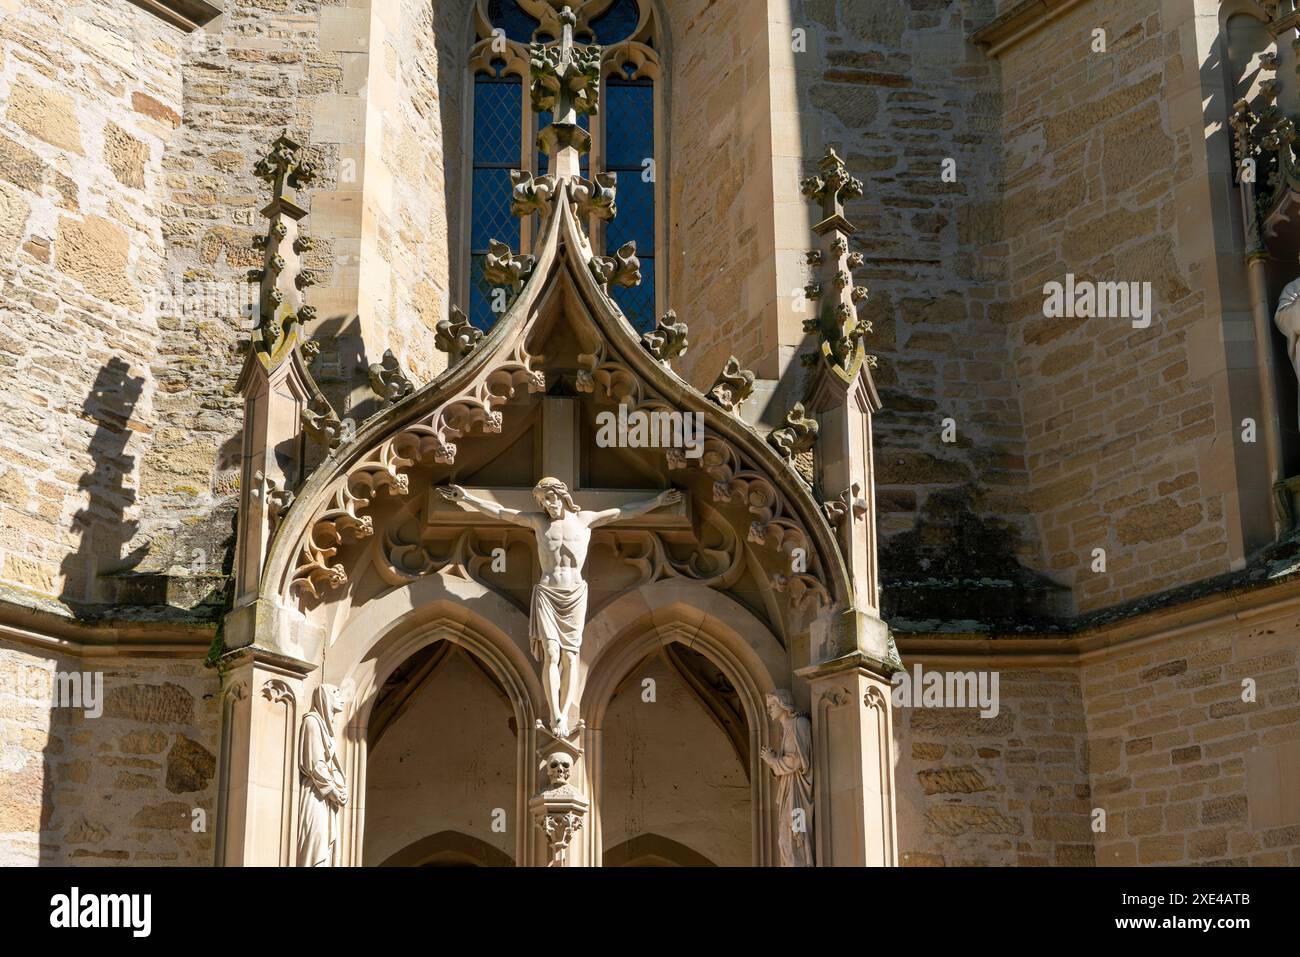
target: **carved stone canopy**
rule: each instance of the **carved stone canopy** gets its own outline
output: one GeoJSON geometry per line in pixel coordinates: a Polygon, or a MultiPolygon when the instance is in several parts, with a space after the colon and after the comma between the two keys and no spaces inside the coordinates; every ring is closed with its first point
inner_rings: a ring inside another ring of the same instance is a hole
{"type": "MultiPolygon", "coordinates": [[[[368,594],[444,570],[477,580],[525,608],[532,574],[524,564],[504,577],[491,571],[493,547],[528,544],[496,523],[460,512],[443,522],[443,503],[430,500],[429,487],[458,481],[502,502],[529,489],[542,473],[563,476],[587,508],[677,486],[689,494],[680,510],[593,537],[601,589],[620,589],[663,578],[681,578],[723,590],[743,586],[774,594],[772,627],[779,636],[804,629],[810,616],[849,595],[840,548],[821,505],[776,448],[732,413],[753,387],[753,375],[732,362],[708,398],[674,375],[647,349],[589,266],[589,245],[575,201],[576,178],[559,177],[532,261],[509,277],[520,289],[510,308],[480,341],[455,346],[460,360],[399,404],[382,410],[338,442],[283,516],[263,581],[285,603],[310,612],[347,593],[358,603],[368,594]],[[621,405],[624,416],[678,416],[700,416],[702,430],[699,448],[632,445],[632,435],[608,448],[591,443],[600,413],[616,416],[621,405]]],[[[322,409],[309,426],[327,442],[335,443],[335,427],[322,409]]],[[[443,336],[450,346],[458,333],[453,320],[443,336]]],[[[503,263],[521,260],[505,248],[497,257],[503,263]]]]}

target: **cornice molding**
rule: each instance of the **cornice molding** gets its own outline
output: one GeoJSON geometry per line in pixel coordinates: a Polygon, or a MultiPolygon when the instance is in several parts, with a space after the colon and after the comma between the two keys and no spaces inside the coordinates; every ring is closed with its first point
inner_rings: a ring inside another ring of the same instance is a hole
{"type": "Polygon", "coordinates": [[[1239,626],[1249,627],[1276,621],[1291,623],[1300,617],[1300,577],[1293,577],[1274,585],[1216,594],[1174,606],[1167,606],[1121,620],[1088,626],[1070,635],[1023,635],[999,637],[981,633],[894,633],[896,644],[904,658],[969,663],[978,661],[985,665],[1013,664],[1019,667],[1075,667],[1131,652],[1145,644],[1156,644],[1239,626]]]}
{"type": "Polygon", "coordinates": [[[1022,0],[968,36],[971,41],[986,47],[987,54],[992,58],[997,58],[1008,48],[1037,32],[1061,15],[1080,4],[1085,0],[1022,0]]]}
{"type": "Polygon", "coordinates": [[[133,4],[149,12],[173,26],[186,32],[191,32],[204,26],[223,13],[223,0],[216,0],[215,4],[206,0],[128,0],[133,4]]]}
{"type": "Polygon", "coordinates": [[[0,641],[42,649],[48,652],[85,657],[159,657],[200,658],[205,655],[216,633],[216,622],[100,620],[94,621],[78,620],[48,609],[31,606],[0,598],[0,641]]]}

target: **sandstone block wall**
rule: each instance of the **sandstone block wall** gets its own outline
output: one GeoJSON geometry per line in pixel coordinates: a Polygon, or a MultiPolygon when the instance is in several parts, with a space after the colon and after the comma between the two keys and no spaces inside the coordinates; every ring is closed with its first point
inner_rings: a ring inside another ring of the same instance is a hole
{"type": "Polygon", "coordinates": [[[777,362],[775,328],[761,321],[771,308],[776,286],[770,258],[772,229],[771,127],[768,91],[769,61],[766,3],[757,2],[678,0],[667,5],[672,42],[669,112],[669,304],[691,328],[690,349],[680,362],[680,372],[698,387],[709,388],[730,354],[762,376],[775,377],[777,362]]]}
{"type": "MultiPolygon", "coordinates": [[[[1082,3],[1000,55],[1004,195],[1000,203],[1007,248],[1008,315],[1012,358],[1023,409],[1028,499],[1043,545],[1035,567],[1071,587],[1077,610],[1088,611],[1228,571],[1244,554],[1237,495],[1250,480],[1237,472],[1237,432],[1225,369],[1224,332],[1211,239],[1218,226],[1212,213],[1199,64],[1206,53],[1195,43],[1190,6],[1175,15],[1169,5],[1082,3]],[[1150,328],[1136,329],[1127,318],[1045,318],[1043,284],[1063,280],[1068,272],[1081,281],[1150,282],[1155,301],[1150,328]],[[1094,548],[1105,548],[1107,572],[1096,575],[1091,569],[1094,548]],[[1106,52],[1092,52],[1097,28],[1105,31],[1106,52]]],[[[1255,519],[1267,520],[1267,506],[1260,502],[1255,519]]]]}
{"type": "Polygon", "coordinates": [[[866,258],[856,277],[871,289],[862,313],[874,325],[865,347],[880,358],[874,376],[885,409],[875,419],[877,521],[881,543],[881,575],[889,616],[918,617],[918,608],[944,606],[951,618],[982,617],[1004,609],[979,607],[952,585],[980,579],[995,580],[1004,590],[1006,611],[1033,607],[1042,588],[1022,566],[1036,562],[1041,546],[1025,494],[1027,478],[1019,389],[1007,343],[1004,299],[1007,251],[999,202],[1001,93],[998,66],[965,39],[970,23],[992,14],[991,4],[909,3],[897,0],[868,3],[803,0],[800,13],[817,40],[811,55],[820,62],[801,93],[805,119],[827,145],[835,146],[866,187],[862,198],[849,204],[848,217],[860,228],[852,243],[866,258]],[[943,181],[944,160],[952,160],[955,182],[943,181]],[[956,431],[945,441],[947,419],[956,431]]]}
{"type": "Polygon", "coordinates": [[[228,560],[240,462],[240,403],[234,391],[249,323],[247,271],[258,263],[250,243],[265,227],[258,212],[269,195],[251,169],[273,138],[285,130],[308,146],[321,174],[305,197],[307,231],[317,243],[306,264],[319,283],[307,293],[322,319],[312,329],[325,343],[314,372],[345,416],[365,417],[375,406],[364,387],[366,366],[392,347],[419,383],[441,368],[431,328],[447,312],[460,172],[465,2],[430,5],[408,0],[284,3],[273,0],[227,0],[223,16],[188,36],[125,0],[80,4],[35,0],[0,20],[0,360],[15,385],[0,401],[5,453],[0,478],[0,582],[35,596],[67,602],[218,607],[228,560]]]}
{"type": "Polygon", "coordinates": [[[1300,764],[1300,628],[1292,610],[1281,609],[1204,633],[1153,645],[1085,665],[1080,672],[1090,744],[1088,770],[1096,805],[1107,811],[1107,831],[1096,835],[1098,865],[1207,864],[1294,866],[1300,863],[1300,798],[1288,781],[1300,764]],[[1255,701],[1242,700],[1246,678],[1254,682],[1255,701]]]}
{"type": "MultiPolygon", "coordinates": [[[[1087,767],[1088,748],[1079,675],[1072,668],[999,668],[1000,709],[996,717],[982,718],[977,709],[894,708],[899,861],[902,866],[1084,866],[1094,864],[1094,848],[1089,823],[1091,799],[1087,767]]],[[[956,665],[925,662],[924,671],[985,667],[979,662],[956,665]]]]}
{"type": "Polygon", "coordinates": [[[1181,628],[1159,614],[1139,624],[1122,623],[1081,637],[1091,644],[1058,665],[1017,665],[1012,657],[993,664],[976,657],[939,659],[902,650],[908,670],[920,661],[926,671],[998,670],[1001,696],[999,715],[982,719],[974,709],[894,708],[900,861],[904,866],[963,865],[1295,865],[1300,862],[1300,796],[1290,782],[1300,764],[1300,632],[1292,586],[1280,586],[1273,601],[1253,603],[1238,614],[1183,612],[1181,628]]]}
{"type": "MultiPolygon", "coordinates": [[[[184,36],[126,2],[72,6],[50,0],[35,0],[0,20],[0,362],[9,385],[0,399],[0,552],[0,580],[28,594],[77,602],[95,599],[94,575],[122,566],[125,547],[139,522],[141,488],[181,479],[141,468],[159,431],[160,386],[153,373],[161,335],[153,295],[166,270],[166,230],[162,203],[165,153],[180,121],[184,36]]],[[[171,469],[202,471],[201,486],[210,487],[213,453],[195,465],[181,455],[171,469]]]]}
{"type": "Polygon", "coordinates": [[[211,865],[213,858],[219,739],[218,678],[199,662],[136,658],[50,656],[0,641],[0,840],[0,865],[211,865]],[[92,718],[76,707],[51,707],[50,697],[39,694],[55,671],[102,674],[102,715],[92,718]]]}

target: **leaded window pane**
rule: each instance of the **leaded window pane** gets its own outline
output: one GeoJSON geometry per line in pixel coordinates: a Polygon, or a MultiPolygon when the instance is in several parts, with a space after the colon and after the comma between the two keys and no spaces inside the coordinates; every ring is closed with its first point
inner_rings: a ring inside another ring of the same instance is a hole
{"type": "Polygon", "coordinates": [[[637,0],[614,0],[606,11],[591,21],[590,26],[598,43],[606,47],[621,42],[632,35],[640,19],[640,12],[637,0]]]}
{"type": "Polygon", "coordinates": [[[515,0],[489,0],[487,11],[489,20],[493,27],[502,29],[510,40],[526,44],[531,41],[533,34],[540,22],[525,12],[515,0]]]}

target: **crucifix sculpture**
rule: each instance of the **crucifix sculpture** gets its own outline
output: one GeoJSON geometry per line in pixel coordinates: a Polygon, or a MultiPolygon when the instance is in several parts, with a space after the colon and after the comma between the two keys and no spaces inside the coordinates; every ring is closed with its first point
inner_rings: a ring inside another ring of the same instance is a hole
{"type": "Polygon", "coordinates": [[[448,500],[534,531],[542,577],[533,587],[530,611],[530,647],[535,658],[542,662],[542,680],[551,714],[552,727],[557,736],[569,736],[568,714],[576,700],[578,660],[587,604],[587,584],[582,575],[593,529],[681,501],[683,493],[672,488],[653,498],[596,511],[579,509],[563,480],[547,476],[536,485],[532,493],[540,510],[519,511],[470,493],[458,485],[441,486],[439,492],[448,500]]]}
{"type": "Polygon", "coordinates": [[[648,498],[645,490],[580,490],[586,509],[575,503],[573,489],[577,482],[578,435],[575,400],[564,397],[546,397],[543,408],[544,454],[542,465],[549,474],[530,489],[467,489],[455,484],[438,486],[430,504],[429,521],[434,524],[463,526],[476,523],[462,509],[534,530],[542,575],[533,588],[530,609],[530,644],[534,657],[542,663],[542,681],[550,713],[550,728],[557,736],[566,737],[574,730],[568,719],[578,694],[578,658],[585,621],[587,586],[583,573],[593,529],[616,523],[628,528],[690,528],[682,492],[672,488],[648,498]]]}

